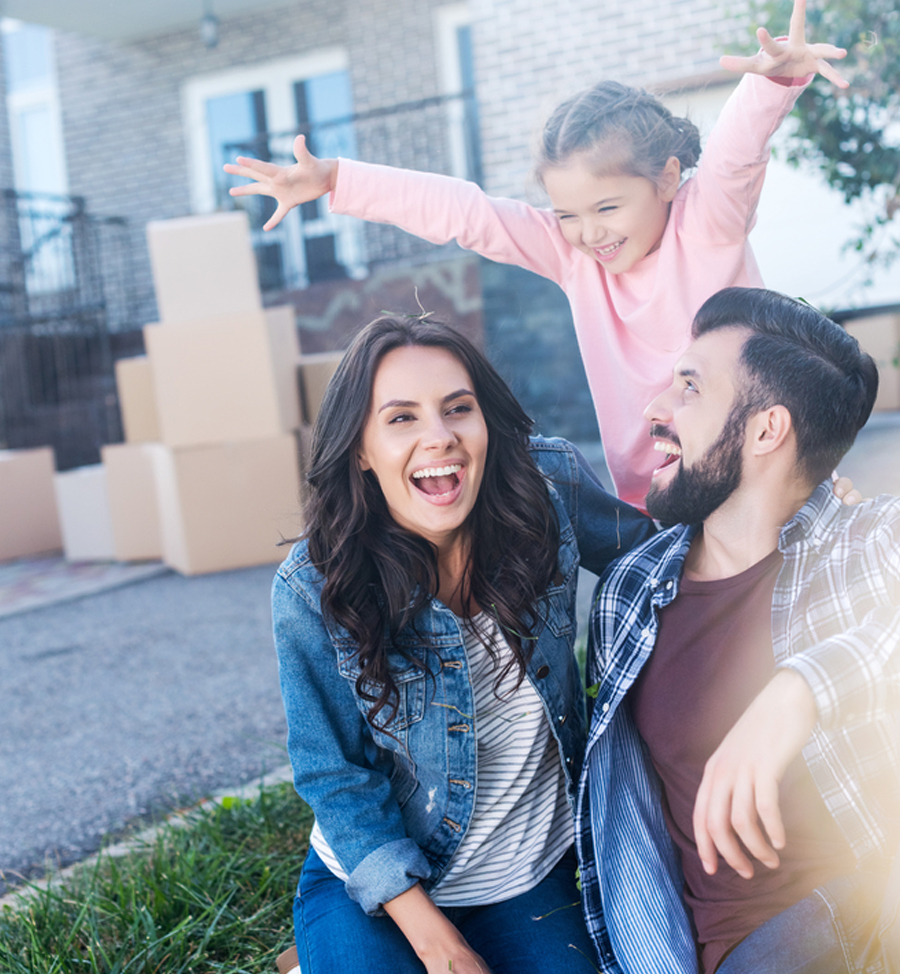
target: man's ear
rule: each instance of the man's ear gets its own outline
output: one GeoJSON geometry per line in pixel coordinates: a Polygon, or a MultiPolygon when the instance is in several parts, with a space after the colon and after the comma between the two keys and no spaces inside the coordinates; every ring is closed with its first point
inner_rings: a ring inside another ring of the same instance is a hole
{"type": "Polygon", "coordinates": [[[753,455],[760,456],[774,453],[783,446],[793,433],[793,424],[791,415],[787,408],[782,405],[774,405],[763,410],[751,417],[748,423],[748,442],[753,455]]]}

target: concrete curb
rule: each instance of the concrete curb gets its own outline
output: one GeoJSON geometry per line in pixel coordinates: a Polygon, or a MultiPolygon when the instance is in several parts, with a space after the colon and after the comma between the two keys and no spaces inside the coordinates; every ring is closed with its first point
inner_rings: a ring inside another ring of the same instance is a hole
{"type": "Polygon", "coordinates": [[[221,804],[226,797],[247,800],[255,798],[261,789],[293,780],[292,767],[287,764],[240,787],[225,789],[189,808],[172,814],[159,824],[147,828],[126,840],[107,847],[82,860],[39,880],[31,881],[0,898],[0,911],[7,909],[17,910],[26,907],[30,898],[47,889],[61,884],[78,870],[94,865],[102,858],[120,858],[152,843],[162,829],[169,827],[182,827],[190,824],[190,819],[200,811],[221,804]]]}

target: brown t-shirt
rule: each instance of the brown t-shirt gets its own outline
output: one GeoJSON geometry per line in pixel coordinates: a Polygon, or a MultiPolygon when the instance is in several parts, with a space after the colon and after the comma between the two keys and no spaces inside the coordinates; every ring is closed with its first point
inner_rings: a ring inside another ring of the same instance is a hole
{"type": "Polygon", "coordinates": [[[666,826],[680,851],[685,879],[685,899],[693,914],[704,972],[713,972],[726,954],[749,933],[829,880],[852,871],[856,865],[851,850],[825,806],[801,755],[789,766],[780,788],[780,804],[787,837],[779,868],[771,870],[754,860],[754,878],[745,881],[720,857],[716,875],[707,876],[697,855],[692,823],[693,807],[706,761],[755,696],[773,676],[775,668],[771,634],[771,610],[773,591],[782,560],[777,550],[746,571],[731,578],[705,582],[682,579],[677,598],[660,612],[660,626],[655,648],[629,697],[633,716],[664,785],[666,826]]]}

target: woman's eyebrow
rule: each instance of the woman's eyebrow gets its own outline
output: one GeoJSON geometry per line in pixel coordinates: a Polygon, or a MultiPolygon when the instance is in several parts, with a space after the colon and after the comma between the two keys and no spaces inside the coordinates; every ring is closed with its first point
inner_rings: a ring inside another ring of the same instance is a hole
{"type": "Polygon", "coordinates": [[[414,407],[420,405],[417,402],[404,400],[391,400],[386,402],[381,406],[379,407],[378,412],[379,413],[386,409],[395,407],[408,408],[414,407]]]}
{"type": "MultiPolygon", "coordinates": [[[[386,409],[398,407],[401,408],[414,408],[421,404],[415,401],[395,399],[386,402],[378,408],[378,414],[386,409]]],[[[445,403],[464,396],[470,396],[475,398],[475,394],[470,390],[465,388],[461,388],[444,396],[440,402],[445,403]]]]}
{"type": "Polygon", "coordinates": [[[452,400],[465,396],[470,396],[475,398],[475,394],[470,390],[462,388],[443,397],[442,402],[446,403],[452,400]]]}

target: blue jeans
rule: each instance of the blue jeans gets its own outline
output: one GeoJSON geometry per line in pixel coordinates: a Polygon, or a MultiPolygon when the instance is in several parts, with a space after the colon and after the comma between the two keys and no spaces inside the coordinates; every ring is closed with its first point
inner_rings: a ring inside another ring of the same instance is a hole
{"type": "Polygon", "coordinates": [[[881,961],[866,958],[867,948],[879,913],[883,882],[873,875],[860,872],[835,880],[816,890],[808,897],[769,920],[741,942],[721,963],[715,974],[879,974],[884,970],[881,961]]]}
{"type": "MultiPolygon", "coordinates": [[[[540,969],[541,974],[596,974],[595,953],[583,920],[579,893],[575,884],[576,859],[571,849],[543,881],[526,893],[497,904],[469,907],[444,907],[443,912],[495,974],[527,974],[540,969]]],[[[332,974],[343,971],[365,970],[366,974],[421,974],[426,970],[393,920],[386,916],[370,917],[346,893],[343,884],[328,869],[311,849],[302,871],[294,904],[295,935],[302,974],[332,974]]]]}

